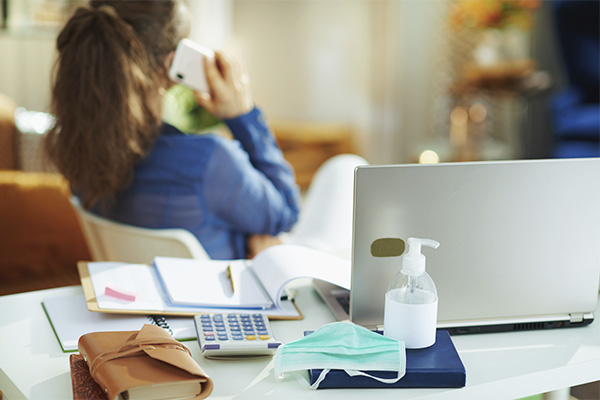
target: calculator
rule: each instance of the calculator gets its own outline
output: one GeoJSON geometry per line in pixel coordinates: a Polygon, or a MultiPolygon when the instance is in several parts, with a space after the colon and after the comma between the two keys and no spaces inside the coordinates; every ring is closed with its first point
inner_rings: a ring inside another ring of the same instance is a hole
{"type": "Polygon", "coordinates": [[[281,344],[274,337],[267,317],[259,313],[224,313],[210,314],[206,313],[193,316],[198,340],[203,356],[209,358],[244,356],[262,356],[273,355],[281,344]]]}

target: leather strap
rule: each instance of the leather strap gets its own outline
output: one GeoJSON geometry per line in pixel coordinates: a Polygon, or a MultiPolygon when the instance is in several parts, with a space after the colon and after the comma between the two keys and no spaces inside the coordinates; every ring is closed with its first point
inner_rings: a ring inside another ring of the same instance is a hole
{"type": "Polygon", "coordinates": [[[147,349],[155,349],[158,347],[169,349],[178,350],[186,352],[191,356],[189,349],[177,341],[157,339],[134,339],[108,349],[98,354],[89,364],[90,374],[96,381],[96,371],[102,364],[108,361],[129,356],[141,352],[147,349]]]}

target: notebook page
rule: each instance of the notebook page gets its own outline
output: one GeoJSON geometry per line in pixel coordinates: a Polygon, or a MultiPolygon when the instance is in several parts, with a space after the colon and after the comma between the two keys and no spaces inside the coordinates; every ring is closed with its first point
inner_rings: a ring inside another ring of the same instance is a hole
{"type": "Polygon", "coordinates": [[[156,257],[154,263],[170,304],[179,306],[232,307],[255,309],[263,309],[270,308],[273,304],[260,285],[244,260],[225,261],[221,260],[203,260],[168,257],[156,257]]]}
{"type": "MultiPolygon", "coordinates": [[[[145,316],[131,315],[120,315],[92,312],[88,310],[84,295],[77,295],[73,296],[50,297],[43,300],[42,304],[64,352],[77,350],[78,339],[84,334],[92,332],[119,331],[140,330],[144,324],[154,324],[153,320],[145,316]]],[[[182,340],[195,338],[195,330],[192,318],[168,317],[166,322],[175,339],[182,340]]]]}
{"type": "Polygon", "coordinates": [[[351,268],[350,261],[325,252],[298,245],[283,244],[267,248],[254,257],[251,263],[252,269],[275,304],[279,309],[281,295],[284,288],[290,281],[301,278],[310,278],[323,280],[350,290],[351,276],[351,268]]]}
{"type": "MultiPolygon", "coordinates": [[[[167,304],[155,267],[149,265],[118,262],[91,262],[87,264],[89,274],[98,308],[124,313],[143,311],[148,314],[160,314],[164,312],[190,314],[208,312],[217,312],[221,310],[214,307],[178,306],[167,304]],[[136,293],[135,301],[122,300],[105,294],[106,285],[111,283],[124,290],[136,293]]],[[[253,313],[260,313],[275,318],[296,317],[300,315],[293,302],[288,300],[282,302],[277,309],[274,305],[266,309],[253,309],[253,313]]],[[[232,307],[226,307],[227,312],[248,312],[248,308],[232,307]]],[[[237,260],[243,263],[243,260],[237,260]]]]}
{"type": "Polygon", "coordinates": [[[135,264],[116,262],[92,262],[87,264],[99,308],[111,309],[134,310],[165,310],[165,305],[159,283],[153,268],[143,264],[135,264]],[[105,293],[107,286],[115,288],[135,294],[135,301],[129,301],[106,295],[105,293]]]}

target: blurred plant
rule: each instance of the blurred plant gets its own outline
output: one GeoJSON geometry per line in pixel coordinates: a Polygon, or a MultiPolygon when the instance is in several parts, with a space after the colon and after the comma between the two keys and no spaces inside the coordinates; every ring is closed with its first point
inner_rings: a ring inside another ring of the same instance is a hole
{"type": "Polygon", "coordinates": [[[449,18],[450,27],[454,29],[468,28],[473,29],[493,28],[500,29],[508,27],[515,27],[527,30],[531,29],[533,22],[533,12],[541,6],[541,0],[457,0],[451,8],[449,18]]]}
{"type": "Polygon", "coordinates": [[[198,105],[195,100],[192,90],[180,84],[176,84],[169,89],[165,98],[163,114],[163,120],[168,123],[176,127],[184,133],[200,133],[215,127],[221,123],[221,121],[198,105]]]}

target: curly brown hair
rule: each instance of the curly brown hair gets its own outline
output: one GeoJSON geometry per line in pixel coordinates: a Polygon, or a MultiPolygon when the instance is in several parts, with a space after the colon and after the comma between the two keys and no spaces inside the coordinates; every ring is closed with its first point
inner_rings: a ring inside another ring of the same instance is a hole
{"type": "Polygon", "coordinates": [[[55,66],[51,105],[51,110],[56,122],[48,133],[45,143],[46,154],[82,198],[83,205],[89,209],[99,198],[109,198],[129,184],[135,164],[146,156],[160,133],[161,112],[159,90],[168,84],[165,60],[170,52],[174,51],[179,40],[190,31],[184,4],[179,0],[136,1],[132,0],[91,0],[88,6],[78,8],[67,22],[57,38],[58,59],[55,66]]]}

